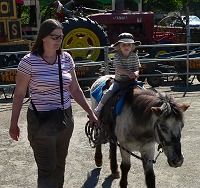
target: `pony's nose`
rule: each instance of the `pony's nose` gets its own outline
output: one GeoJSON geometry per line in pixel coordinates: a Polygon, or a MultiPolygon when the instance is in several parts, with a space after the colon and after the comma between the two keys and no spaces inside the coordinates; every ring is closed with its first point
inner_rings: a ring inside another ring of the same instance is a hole
{"type": "Polygon", "coordinates": [[[181,157],[177,157],[172,159],[173,160],[168,160],[168,162],[171,167],[176,167],[174,168],[182,166],[184,159],[182,155],[181,157]]]}

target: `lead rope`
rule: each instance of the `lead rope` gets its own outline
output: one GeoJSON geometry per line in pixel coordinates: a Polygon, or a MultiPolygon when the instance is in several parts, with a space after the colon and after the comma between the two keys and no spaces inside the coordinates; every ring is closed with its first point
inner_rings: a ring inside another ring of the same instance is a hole
{"type": "Polygon", "coordinates": [[[154,160],[146,160],[143,158],[139,156],[128,150],[122,146],[116,141],[111,138],[110,138],[109,134],[95,123],[94,123],[92,127],[90,126],[90,122],[88,121],[85,126],[85,133],[89,140],[89,143],[92,148],[94,148],[97,146],[95,145],[104,144],[108,142],[112,143],[116,145],[125,151],[132,156],[146,163],[156,163],[156,161],[160,154],[163,152],[161,147],[158,147],[158,153],[154,160]],[[105,135],[106,136],[105,140],[100,141],[96,139],[100,132],[101,130],[105,135]]]}

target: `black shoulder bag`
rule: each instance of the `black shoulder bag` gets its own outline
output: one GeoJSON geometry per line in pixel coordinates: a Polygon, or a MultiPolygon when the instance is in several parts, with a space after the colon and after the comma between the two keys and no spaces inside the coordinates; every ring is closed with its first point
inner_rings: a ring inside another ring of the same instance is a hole
{"type": "Polygon", "coordinates": [[[58,109],[42,112],[38,112],[33,102],[31,101],[32,106],[39,121],[40,126],[42,127],[46,134],[50,136],[55,134],[65,129],[67,125],[67,114],[64,109],[64,105],[63,90],[63,86],[62,73],[61,68],[60,55],[58,55],[58,59],[59,75],[60,88],[61,100],[62,109],[60,108],[56,108],[58,109]]]}

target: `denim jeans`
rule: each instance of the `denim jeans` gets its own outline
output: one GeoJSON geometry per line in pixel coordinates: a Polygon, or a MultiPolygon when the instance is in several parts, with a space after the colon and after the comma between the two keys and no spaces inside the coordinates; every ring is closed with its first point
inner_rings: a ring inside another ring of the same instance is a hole
{"type": "Polygon", "coordinates": [[[71,107],[66,110],[68,116],[67,125],[66,129],[63,130],[52,136],[48,136],[41,127],[36,116],[34,111],[29,108],[27,112],[28,132],[28,139],[33,150],[34,156],[38,169],[38,188],[62,188],[64,183],[64,175],[65,169],[66,157],[68,153],[69,142],[73,132],[74,126],[74,122],[71,107]]]}

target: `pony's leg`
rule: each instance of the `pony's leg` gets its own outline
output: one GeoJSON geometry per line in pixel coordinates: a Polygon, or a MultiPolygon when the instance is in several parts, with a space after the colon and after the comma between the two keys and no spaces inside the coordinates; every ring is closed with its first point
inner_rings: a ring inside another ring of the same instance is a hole
{"type": "Polygon", "coordinates": [[[131,167],[130,158],[130,154],[129,154],[123,150],[121,149],[120,148],[122,160],[120,167],[121,169],[121,175],[120,184],[120,188],[127,188],[128,182],[128,173],[131,167]]]}
{"type": "Polygon", "coordinates": [[[143,166],[145,175],[145,179],[147,187],[148,188],[155,188],[155,176],[153,168],[153,164],[151,164],[153,163],[149,164],[145,162],[143,162],[143,166]]]}
{"type": "Polygon", "coordinates": [[[102,154],[102,149],[101,144],[100,144],[96,146],[95,151],[95,158],[94,156],[95,160],[95,163],[97,167],[101,167],[102,165],[102,157],[103,159],[102,154]]]}
{"type": "Polygon", "coordinates": [[[148,162],[148,159],[151,159],[152,161],[154,154],[154,149],[153,149],[149,151],[149,153],[147,152],[145,152],[141,153],[141,157],[144,159],[143,163],[143,167],[145,176],[145,180],[146,182],[147,188],[155,188],[155,176],[153,166],[153,162],[149,161],[151,162],[148,162]],[[148,153],[148,155],[146,154],[148,153]]]}
{"type": "Polygon", "coordinates": [[[117,179],[118,177],[119,179],[119,173],[117,161],[117,148],[116,144],[110,143],[110,156],[109,154],[110,162],[110,167],[112,174],[113,178],[117,179]]]}

